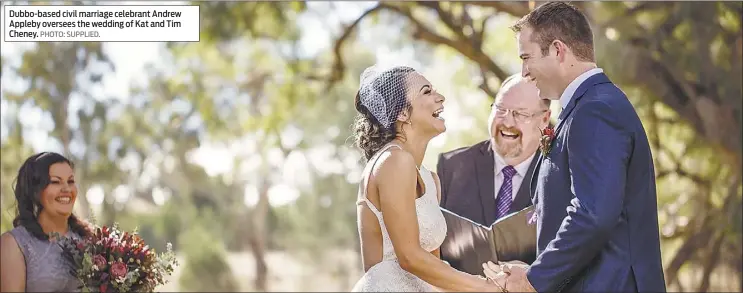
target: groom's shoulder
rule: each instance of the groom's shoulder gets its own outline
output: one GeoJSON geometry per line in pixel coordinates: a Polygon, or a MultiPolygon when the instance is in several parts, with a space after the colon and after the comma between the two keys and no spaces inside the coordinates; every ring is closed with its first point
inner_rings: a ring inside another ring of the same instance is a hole
{"type": "Polygon", "coordinates": [[[588,100],[600,100],[606,103],[610,104],[619,102],[627,100],[627,96],[625,92],[617,85],[609,80],[607,82],[595,84],[594,86],[588,88],[587,92],[588,100]]]}
{"type": "Polygon", "coordinates": [[[627,111],[633,111],[632,105],[626,93],[616,85],[614,83],[608,82],[609,83],[599,84],[591,88],[587,92],[587,97],[580,107],[585,109],[590,108],[605,110],[605,112],[617,114],[627,111]]]}
{"type": "Polygon", "coordinates": [[[446,152],[440,154],[440,160],[448,160],[446,161],[452,160],[456,161],[465,159],[470,157],[477,152],[481,152],[484,148],[485,149],[489,148],[490,140],[488,139],[472,145],[462,147],[446,152]]]}

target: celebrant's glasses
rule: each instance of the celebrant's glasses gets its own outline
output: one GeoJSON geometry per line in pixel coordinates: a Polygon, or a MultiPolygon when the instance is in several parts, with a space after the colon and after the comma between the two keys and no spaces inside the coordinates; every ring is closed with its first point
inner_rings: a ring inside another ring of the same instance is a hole
{"type": "Polygon", "coordinates": [[[496,117],[502,118],[507,116],[510,112],[516,122],[524,124],[530,123],[532,121],[531,118],[539,114],[546,112],[548,110],[542,110],[535,113],[531,113],[523,111],[516,110],[503,108],[496,106],[494,106],[496,110],[495,113],[496,117]]]}

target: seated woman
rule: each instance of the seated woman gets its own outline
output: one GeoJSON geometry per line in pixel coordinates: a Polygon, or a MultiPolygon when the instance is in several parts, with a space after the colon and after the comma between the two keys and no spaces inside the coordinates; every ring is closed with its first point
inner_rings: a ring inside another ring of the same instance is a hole
{"type": "Polygon", "coordinates": [[[84,237],[89,235],[92,231],[89,225],[75,217],[72,213],[77,194],[74,175],[73,163],[63,156],[52,152],[42,152],[27,159],[21,167],[17,176],[14,190],[18,214],[13,223],[14,229],[0,235],[0,292],[66,292],[79,291],[79,281],[69,273],[69,268],[62,256],[62,249],[49,236],[54,232],[71,237],[84,237]]]}

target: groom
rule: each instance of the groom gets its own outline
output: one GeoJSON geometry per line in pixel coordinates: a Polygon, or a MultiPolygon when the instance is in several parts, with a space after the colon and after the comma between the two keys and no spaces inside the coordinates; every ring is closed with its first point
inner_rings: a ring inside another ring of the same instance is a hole
{"type": "Polygon", "coordinates": [[[558,1],[541,5],[512,26],[518,37],[519,54],[523,62],[522,75],[537,84],[541,97],[559,101],[562,107],[551,143],[546,144],[548,152],[538,158],[538,169],[531,183],[535,193],[537,232],[537,258],[532,265],[510,264],[498,267],[491,263],[484,266],[486,275],[509,291],[518,292],[534,291],[539,292],[662,292],[666,291],[661,261],[654,168],[649,144],[642,124],[632,105],[623,92],[615,86],[595,63],[592,32],[585,16],[573,6],[558,1]]]}

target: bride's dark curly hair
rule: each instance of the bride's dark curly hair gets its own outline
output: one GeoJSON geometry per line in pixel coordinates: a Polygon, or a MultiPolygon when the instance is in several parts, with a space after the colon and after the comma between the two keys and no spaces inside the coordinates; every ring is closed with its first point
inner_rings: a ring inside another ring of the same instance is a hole
{"type": "MultiPolygon", "coordinates": [[[[17,215],[13,221],[13,227],[22,226],[31,234],[37,238],[43,240],[48,240],[49,236],[45,234],[38,221],[39,214],[43,209],[40,198],[43,191],[50,182],[49,170],[52,165],[59,163],[65,163],[74,169],[74,164],[65,157],[57,153],[51,152],[44,152],[28,157],[21,167],[15,180],[14,192],[17,206],[17,215]]],[[[83,237],[89,236],[92,230],[90,224],[84,221],[79,219],[74,214],[69,217],[68,222],[70,229],[74,232],[83,237]]]]}
{"type": "MultiPolygon", "coordinates": [[[[356,93],[355,102],[355,107],[359,114],[357,116],[354,123],[354,129],[356,144],[362,151],[366,159],[368,160],[383,147],[394,139],[399,136],[404,138],[404,134],[399,133],[394,122],[389,127],[384,127],[366,106],[361,103],[361,89],[356,93]]],[[[407,110],[409,113],[412,111],[410,102],[407,98],[407,91],[394,90],[401,84],[407,84],[408,75],[416,71],[412,68],[403,66],[398,66],[384,72],[385,78],[381,78],[376,80],[370,85],[379,96],[374,98],[382,98],[387,106],[385,115],[395,122],[400,113],[407,110]]]]}

